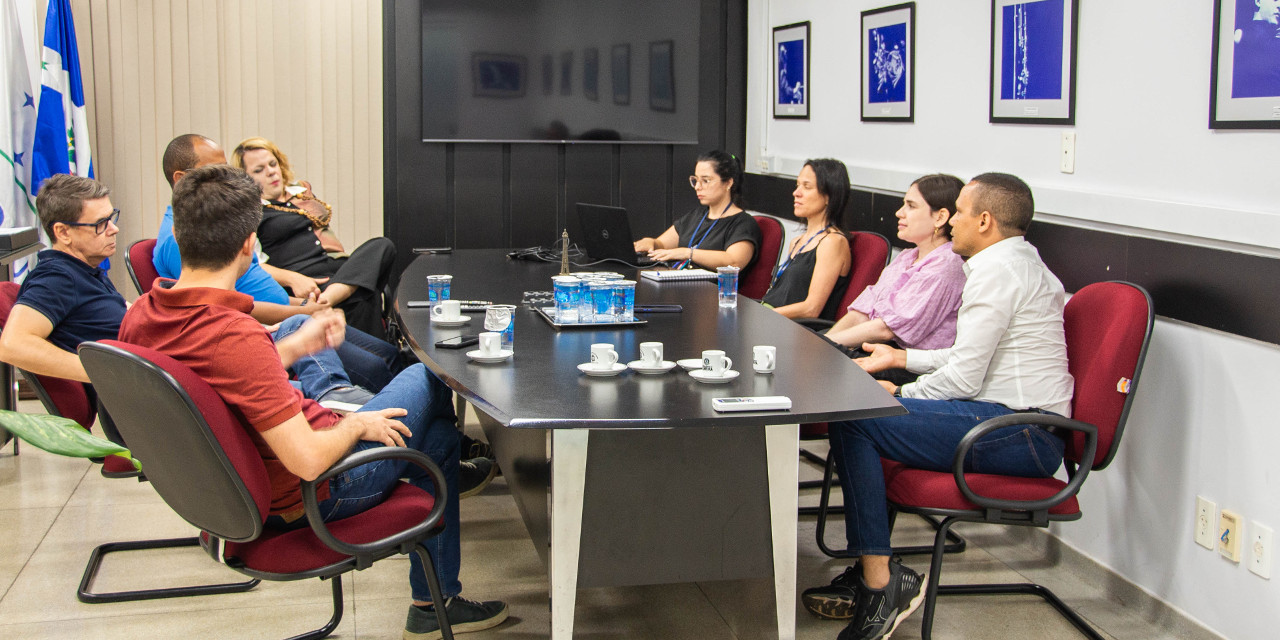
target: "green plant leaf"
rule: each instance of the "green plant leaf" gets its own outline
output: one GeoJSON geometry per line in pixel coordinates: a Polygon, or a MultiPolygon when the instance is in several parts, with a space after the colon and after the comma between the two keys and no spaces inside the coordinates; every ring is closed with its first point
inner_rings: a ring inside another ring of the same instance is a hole
{"type": "Polygon", "coordinates": [[[129,450],[115,443],[91,434],[75,421],[61,417],[42,414],[26,414],[0,409],[0,425],[17,437],[30,445],[48,452],[69,457],[96,458],[112,455],[118,455],[130,461],[136,469],[140,469],[140,464],[132,458],[129,450]]]}

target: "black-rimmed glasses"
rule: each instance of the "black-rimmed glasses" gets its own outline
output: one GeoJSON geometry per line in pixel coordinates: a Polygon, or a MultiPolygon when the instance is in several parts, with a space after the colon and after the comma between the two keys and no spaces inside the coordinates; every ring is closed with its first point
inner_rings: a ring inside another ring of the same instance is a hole
{"type": "Polygon", "coordinates": [[[77,222],[71,223],[62,223],[68,226],[92,227],[97,235],[102,235],[108,228],[108,222],[117,226],[121,212],[119,209],[113,209],[112,213],[108,216],[92,223],[81,223],[77,222]]]}

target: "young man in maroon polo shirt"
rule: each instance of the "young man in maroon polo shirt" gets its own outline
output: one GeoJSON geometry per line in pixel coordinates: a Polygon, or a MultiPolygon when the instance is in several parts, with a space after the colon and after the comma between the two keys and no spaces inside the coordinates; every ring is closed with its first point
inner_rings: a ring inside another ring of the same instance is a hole
{"type": "MultiPolygon", "coordinates": [[[[192,170],[175,187],[173,195],[174,230],[182,255],[182,271],[177,281],[161,281],[129,310],[120,329],[120,340],[160,350],[191,368],[215,389],[246,428],[266,464],[273,491],[268,527],[290,529],[308,526],[301,502],[300,478],[313,479],[350,451],[382,446],[407,446],[424,452],[440,466],[449,485],[444,532],[428,543],[447,602],[447,611],[455,632],[476,631],[498,625],[508,616],[504,602],[477,602],[461,598],[457,476],[459,459],[458,438],[450,391],[420,363],[405,369],[358,412],[342,417],[307,399],[289,385],[285,368],[297,357],[342,343],[345,326],[337,312],[318,313],[292,335],[274,344],[266,330],[251,317],[252,298],[234,291],[235,280],[251,265],[261,212],[259,188],[244,172],[221,164],[192,170]]],[[[326,522],[357,514],[379,503],[404,475],[418,487],[431,491],[431,481],[404,460],[385,460],[362,466],[335,477],[317,491],[326,522]]],[[[422,564],[411,554],[410,582],[414,600],[403,637],[413,640],[440,637],[422,564]]]]}

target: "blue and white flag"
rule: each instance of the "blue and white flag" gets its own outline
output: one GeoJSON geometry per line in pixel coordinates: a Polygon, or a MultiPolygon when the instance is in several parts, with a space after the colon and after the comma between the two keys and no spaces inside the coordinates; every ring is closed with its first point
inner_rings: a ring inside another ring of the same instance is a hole
{"type": "MultiPolygon", "coordinates": [[[[31,171],[31,183],[34,187],[33,193],[37,194],[43,181],[54,174],[67,173],[93,178],[94,173],[92,165],[85,103],[74,23],[69,0],[49,0],[46,18],[41,68],[41,90],[34,145],[34,161],[31,171]]],[[[101,267],[109,269],[110,265],[107,259],[101,267]]]]}
{"type": "MultiPolygon", "coordinates": [[[[33,159],[32,151],[37,119],[36,102],[28,70],[26,47],[22,36],[16,4],[6,1],[0,9],[0,79],[0,110],[7,118],[0,122],[0,228],[38,226],[30,187],[33,159]]],[[[28,267],[28,259],[24,258],[13,265],[15,279],[20,281],[28,267]]]]}
{"type": "Polygon", "coordinates": [[[68,173],[93,178],[86,110],[73,18],[68,0],[49,0],[45,29],[41,69],[41,90],[35,142],[35,158],[32,170],[32,180],[38,193],[39,186],[47,177],[59,173],[68,173]]]}

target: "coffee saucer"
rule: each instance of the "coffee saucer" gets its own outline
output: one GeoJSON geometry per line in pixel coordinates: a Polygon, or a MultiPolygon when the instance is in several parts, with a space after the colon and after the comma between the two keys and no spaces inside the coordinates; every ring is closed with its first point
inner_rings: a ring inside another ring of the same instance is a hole
{"type": "Polygon", "coordinates": [[[728,369],[721,375],[716,375],[700,369],[691,371],[690,370],[689,375],[699,382],[714,384],[729,382],[739,376],[739,371],[728,369]]]}
{"type": "Polygon", "coordinates": [[[457,319],[449,320],[440,319],[433,316],[431,321],[433,325],[444,327],[454,327],[463,325],[467,323],[471,320],[471,317],[466,315],[460,315],[457,319]]]}
{"type": "Polygon", "coordinates": [[[702,369],[703,363],[702,358],[690,358],[688,359],[682,359],[677,361],[677,364],[687,371],[698,370],[702,369]]]}
{"type": "Polygon", "coordinates": [[[613,363],[609,369],[599,369],[592,363],[588,362],[577,365],[578,370],[589,376],[600,377],[610,377],[615,376],[627,369],[626,365],[619,363],[613,363]]]}
{"type": "Polygon", "coordinates": [[[485,354],[479,349],[467,352],[466,356],[477,362],[484,363],[494,363],[503,361],[509,358],[514,354],[513,350],[506,349],[500,350],[495,354],[489,355],[485,354]]]}
{"type": "Polygon", "coordinates": [[[631,369],[641,374],[654,375],[666,373],[676,366],[675,362],[665,360],[653,366],[647,365],[642,360],[630,361],[627,366],[631,369]]]}

